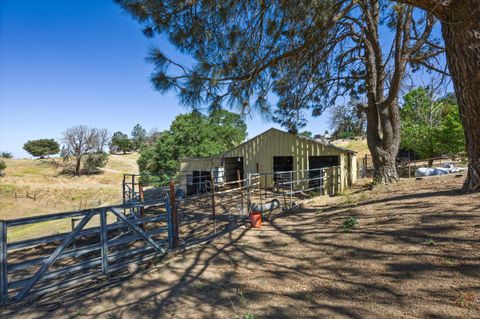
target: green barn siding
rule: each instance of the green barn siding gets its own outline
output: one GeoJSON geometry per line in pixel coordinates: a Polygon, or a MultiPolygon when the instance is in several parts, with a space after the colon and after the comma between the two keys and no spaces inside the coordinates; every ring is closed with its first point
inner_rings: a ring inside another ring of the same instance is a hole
{"type": "MultiPolygon", "coordinates": [[[[194,159],[195,164],[188,164],[193,160],[188,159],[182,160],[182,170],[190,170],[187,168],[193,167],[197,170],[206,170],[217,167],[223,157],[243,157],[244,163],[244,173],[250,173],[257,172],[257,162],[259,173],[269,173],[273,172],[273,156],[293,156],[293,164],[295,170],[309,170],[308,163],[309,156],[318,156],[327,155],[340,156],[340,188],[343,189],[350,181],[355,182],[356,176],[356,165],[349,164],[349,152],[345,150],[329,145],[325,145],[309,139],[303,138],[275,129],[270,129],[222,155],[221,158],[203,160],[194,159]],[[215,166],[207,166],[215,163],[215,166]]],[[[267,179],[267,185],[271,185],[272,181],[271,176],[267,179]]],[[[350,156],[356,163],[356,156],[350,152],[350,156]]]]}

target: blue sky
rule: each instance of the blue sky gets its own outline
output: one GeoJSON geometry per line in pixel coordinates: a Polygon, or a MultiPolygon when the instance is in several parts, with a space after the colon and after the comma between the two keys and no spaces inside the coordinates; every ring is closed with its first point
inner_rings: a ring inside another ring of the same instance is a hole
{"type": "MultiPolygon", "coordinates": [[[[152,128],[167,129],[175,116],[188,111],[179,106],[174,94],[162,95],[153,90],[148,78],[154,66],[144,61],[150,47],[157,46],[163,49],[167,55],[174,58],[183,59],[167,42],[157,38],[153,40],[146,39],[141,32],[141,26],[110,0],[0,0],[0,151],[10,151],[17,157],[28,157],[21,147],[28,139],[53,138],[60,140],[64,130],[72,126],[83,124],[94,127],[105,127],[114,132],[119,130],[129,134],[135,124],[139,123],[148,130],[152,128]]],[[[257,115],[247,121],[249,138],[277,124],[267,122],[257,115]]],[[[320,117],[310,118],[306,129],[318,134],[328,129],[328,113],[320,117]]]]}
{"type": "MultiPolygon", "coordinates": [[[[188,111],[178,105],[174,94],[162,95],[154,91],[149,81],[152,65],[144,61],[151,46],[163,47],[169,55],[178,56],[174,49],[159,40],[148,40],[142,35],[140,26],[110,0],[0,0],[0,151],[10,151],[17,157],[28,157],[21,147],[28,139],[53,138],[60,139],[64,130],[69,127],[81,124],[97,127],[107,127],[111,132],[119,130],[129,133],[135,124],[139,123],[148,130],[152,128],[166,129],[177,114],[188,111]]],[[[272,126],[279,126],[267,122],[257,116],[247,121],[249,137],[253,136],[272,126]]],[[[327,127],[324,118],[312,118],[307,128],[315,132],[323,132],[327,127]]]]}

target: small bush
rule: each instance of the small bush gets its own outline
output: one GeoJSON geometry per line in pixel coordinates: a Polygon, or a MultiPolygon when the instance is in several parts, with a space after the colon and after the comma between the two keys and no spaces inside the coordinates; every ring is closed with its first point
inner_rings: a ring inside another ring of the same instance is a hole
{"type": "Polygon", "coordinates": [[[427,239],[425,242],[427,245],[432,246],[436,244],[436,242],[432,239],[427,239]]]}
{"type": "Polygon", "coordinates": [[[108,161],[108,154],[104,153],[97,153],[93,154],[89,154],[86,158],[84,164],[84,168],[87,173],[90,173],[98,171],[98,167],[99,168],[105,167],[108,161]]]}
{"type": "Polygon", "coordinates": [[[13,154],[9,152],[0,152],[0,157],[9,159],[12,158],[13,158],[13,154]]]}
{"type": "Polygon", "coordinates": [[[353,229],[358,224],[358,220],[354,217],[349,217],[343,222],[342,227],[344,232],[347,233],[351,231],[351,229],[353,229]]]}
{"type": "Polygon", "coordinates": [[[1,171],[5,170],[6,166],[6,163],[2,160],[0,160],[0,171],[1,171]]]}

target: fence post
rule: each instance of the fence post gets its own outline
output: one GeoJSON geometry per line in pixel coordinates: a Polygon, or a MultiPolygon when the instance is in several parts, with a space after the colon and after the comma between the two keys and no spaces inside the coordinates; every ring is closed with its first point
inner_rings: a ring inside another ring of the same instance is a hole
{"type": "Polygon", "coordinates": [[[319,171],[319,181],[318,179],[319,187],[319,195],[323,195],[323,190],[322,192],[323,185],[323,181],[324,171],[325,170],[321,169],[319,171]]]}
{"type": "Polygon", "coordinates": [[[243,186],[243,182],[241,179],[240,171],[241,170],[237,169],[237,177],[238,185],[240,193],[241,205],[241,214],[243,220],[244,210],[244,201],[243,186]]]}
{"type": "MultiPolygon", "coordinates": [[[[258,182],[258,197],[261,203],[263,203],[262,199],[261,186],[261,175],[259,175],[258,182]]],[[[264,187],[266,187],[266,174],[264,175],[265,179],[265,182],[264,187]]]]}
{"type": "Polygon", "coordinates": [[[336,180],[337,190],[337,194],[340,194],[343,190],[343,181],[341,173],[341,168],[342,167],[338,166],[336,168],[336,180]]]}
{"type": "Polygon", "coordinates": [[[327,193],[329,196],[333,196],[333,189],[332,187],[333,183],[332,170],[330,166],[326,168],[326,175],[327,193]]]}
{"type": "Polygon", "coordinates": [[[131,178],[131,192],[130,199],[133,200],[135,196],[135,186],[134,188],[135,182],[135,177],[132,173],[131,178]]]}
{"type": "Polygon", "coordinates": [[[166,195],[165,199],[166,213],[167,217],[167,221],[168,239],[169,249],[173,249],[173,231],[171,217],[171,208],[170,197],[166,195]]]}
{"type": "Polygon", "coordinates": [[[172,237],[171,235],[172,243],[172,248],[174,248],[178,247],[178,227],[177,208],[175,194],[175,184],[173,179],[171,179],[170,182],[170,190],[169,194],[170,204],[170,211],[171,215],[170,220],[172,232],[172,237]]]}
{"type": "Polygon", "coordinates": [[[126,191],[125,182],[126,184],[125,178],[125,174],[123,174],[122,188],[123,198],[123,204],[127,203],[126,202],[126,191]]]}
{"type": "Polygon", "coordinates": [[[293,206],[293,171],[290,171],[290,206],[293,206]]]}
{"type": "MultiPolygon", "coordinates": [[[[138,187],[139,191],[139,196],[140,202],[143,202],[145,200],[144,196],[143,183],[141,179],[141,177],[139,177],[138,187]]],[[[137,208],[139,213],[140,218],[144,217],[144,207],[142,206],[140,206],[137,208]]],[[[142,223],[140,226],[142,230],[145,230],[145,225],[142,223]]]]}
{"type": "MultiPolygon", "coordinates": [[[[248,173],[247,178],[247,214],[251,213],[250,212],[251,206],[251,173],[248,173]]],[[[245,215],[242,215],[242,222],[245,223],[245,215]]]]}
{"type": "Polygon", "coordinates": [[[211,191],[212,209],[212,216],[213,222],[214,234],[216,234],[216,220],[215,195],[215,185],[214,181],[213,172],[210,172],[210,185],[211,191]]]}
{"type": "Polygon", "coordinates": [[[106,275],[109,271],[108,254],[108,226],[107,222],[106,213],[107,213],[105,208],[104,208],[100,210],[100,218],[101,226],[100,224],[101,230],[100,236],[101,242],[101,251],[102,269],[102,273],[106,275]]]}
{"type": "Polygon", "coordinates": [[[4,220],[0,220],[0,292],[1,302],[3,305],[7,303],[8,299],[8,273],[7,267],[8,263],[7,256],[7,225],[4,220]]]}

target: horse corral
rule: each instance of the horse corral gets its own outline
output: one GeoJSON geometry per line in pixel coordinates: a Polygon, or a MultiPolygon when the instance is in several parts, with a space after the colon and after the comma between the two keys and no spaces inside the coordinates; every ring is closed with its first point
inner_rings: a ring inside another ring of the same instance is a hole
{"type": "MultiPolygon", "coordinates": [[[[152,176],[124,175],[123,184],[124,203],[120,205],[10,220],[0,222],[1,244],[1,297],[4,304],[40,298],[48,294],[56,294],[89,281],[109,281],[114,273],[131,272],[139,267],[149,266],[145,262],[215,238],[249,222],[250,207],[262,207],[275,200],[278,204],[271,207],[278,211],[283,211],[299,204],[302,200],[323,194],[335,194],[339,189],[339,175],[337,166],[316,170],[253,174],[229,182],[216,178],[212,172],[197,181],[197,193],[187,196],[173,179],[168,187],[160,186],[152,176]],[[59,220],[71,221],[73,231],[12,242],[8,240],[8,231],[25,225],[46,223],[59,220]]],[[[274,212],[268,209],[263,214],[266,219],[274,212]]],[[[182,180],[181,172],[176,180],[182,180]]]]}

